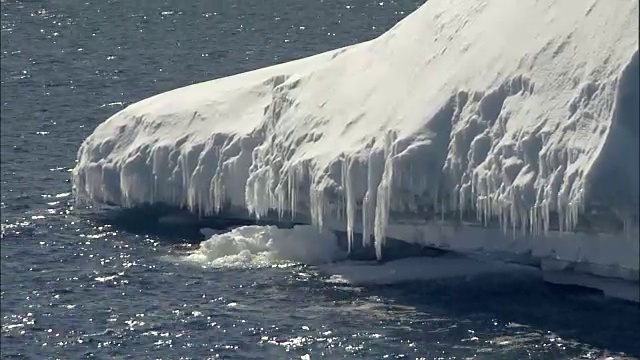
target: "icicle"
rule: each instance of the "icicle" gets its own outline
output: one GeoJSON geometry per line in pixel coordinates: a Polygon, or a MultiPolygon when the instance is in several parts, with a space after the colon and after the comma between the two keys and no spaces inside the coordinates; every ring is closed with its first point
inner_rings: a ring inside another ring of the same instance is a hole
{"type": "Polygon", "coordinates": [[[373,231],[376,219],[375,216],[375,210],[377,199],[377,190],[381,180],[383,170],[384,154],[379,152],[373,152],[369,154],[367,176],[367,190],[363,200],[362,213],[363,235],[362,244],[364,248],[370,245],[370,241],[373,231]]]}
{"type": "Polygon", "coordinates": [[[295,167],[290,167],[288,170],[288,193],[289,193],[288,197],[290,201],[290,206],[291,218],[292,222],[295,218],[297,201],[297,187],[298,185],[297,180],[296,171],[295,167]]]}
{"type": "Polygon", "coordinates": [[[325,205],[324,186],[321,176],[314,173],[312,175],[312,180],[310,183],[310,211],[311,215],[312,225],[316,226],[318,229],[322,229],[324,225],[325,205]]]}
{"type": "Polygon", "coordinates": [[[510,213],[506,211],[504,207],[500,207],[499,212],[499,224],[502,234],[507,235],[507,230],[509,221],[510,217],[510,213]]]}
{"type": "Polygon", "coordinates": [[[382,257],[382,247],[384,244],[386,236],[386,230],[388,223],[388,218],[390,206],[390,200],[393,175],[393,159],[388,159],[382,179],[382,180],[378,188],[378,191],[375,214],[375,224],[374,233],[376,256],[379,261],[382,257]]]}
{"type": "Polygon", "coordinates": [[[382,260],[382,248],[386,239],[386,229],[389,221],[390,201],[393,183],[394,169],[395,143],[393,134],[388,133],[385,139],[385,159],[384,170],[377,191],[377,198],[375,212],[374,245],[375,243],[376,256],[378,260],[382,260]]]}
{"type": "Polygon", "coordinates": [[[535,236],[538,234],[537,227],[537,219],[536,208],[535,206],[531,208],[530,207],[528,216],[530,220],[529,222],[529,226],[528,228],[529,232],[535,236]]]}
{"type": "Polygon", "coordinates": [[[549,203],[551,203],[547,200],[543,200],[543,224],[544,228],[543,230],[546,236],[549,233],[550,229],[550,210],[549,203]]]}
{"type": "Polygon", "coordinates": [[[347,156],[342,163],[342,182],[344,190],[345,202],[344,201],[347,226],[348,252],[351,253],[353,242],[353,238],[355,215],[356,201],[353,186],[353,159],[347,156]]]}
{"type": "Polygon", "coordinates": [[[526,209],[522,209],[520,213],[521,215],[521,220],[520,218],[521,224],[520,223],[521,228],[521,234],[525,235],[527,232],[528,227],[530,222],[529,213],[526,209]]]}

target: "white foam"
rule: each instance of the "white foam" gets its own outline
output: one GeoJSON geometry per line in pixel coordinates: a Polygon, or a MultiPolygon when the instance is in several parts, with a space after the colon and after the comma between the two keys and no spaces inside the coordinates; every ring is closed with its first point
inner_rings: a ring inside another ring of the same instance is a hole
{"type": "Polygon", "coordinates": [[[182,258],[182,260],[209,267],[221,268],[236,267],[261,267],[298,263],[311,264],[323,264],[344,259],[347,255],[338,246],[338,241],[333,233],[326,231],[321,231],[311,226],[296,226],[291,229],[279,229],[274,226],[245,226],[236,228],[228,232],[214,235],[209,239],[201,243],[198,250],[182,258]]]}
{"type": "MultiPolygon", "coordinates": [[[[158,202],[186,207],[200,215],[241,209],[256,217],[297,217],[319,227],[347,231],[350,241],[358,228],[367,244],[372,237],[378,257],[395,223],[432,214],[431,205],[440,213],[473,212],[484,225],[495,220],[521,244],[496,241],[494,249],[501,245],[562,257],[563,246],[547,241],[537,244],[535,239],[547,239],[552,223],[558,223],[561,231],[573,231],[588,205],[604,205],[635,234],[631,241],[611,241],[607,264],[618,257],[637,271],[637,262],[626,260],[637,244],[639,190],[637,116],[638,0],[567,1],[563,0],[493,0],[485,3],[474,0],[431,0],[377,39],[291,62],[170,91],[129,106],[102,123],[80,147],[72,179],[76,197],[128,206],[158,202]]],[[[582,252],[569,254],[582,262],[599,263],[600,251],[579,247],[582,252]]],[[[421,225],[398,239],[416,242],[424,235],[421,225]]],[[[451,240],[450,248],[464,245],[451,240]]]]}

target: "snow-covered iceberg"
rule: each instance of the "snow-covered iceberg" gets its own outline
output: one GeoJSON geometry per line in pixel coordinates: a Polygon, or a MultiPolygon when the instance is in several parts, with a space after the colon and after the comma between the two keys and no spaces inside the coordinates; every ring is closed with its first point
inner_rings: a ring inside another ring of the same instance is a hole
{"type": "Polygon", "coordinates": [[[170,91],[133,104],[106,120],[81,146],[73,176],[74,189],[79,198],[129,207],[145,203],[163,203],[185,207],[203,216],[222,212],[294,219],[337,230],[362,234],[365,243],[372,241],[379,256],[387,237],[462,250],[483,250],[529,255],[566,268],[638,281],[639,117],[638,0],[492,0],[431,0],[377,39],[310,57],[170,91]],[[489,228],[484,235],[471,234],[469,229],[489,228]],[[477,227],[459,226],[471,222],[477,227]]]}

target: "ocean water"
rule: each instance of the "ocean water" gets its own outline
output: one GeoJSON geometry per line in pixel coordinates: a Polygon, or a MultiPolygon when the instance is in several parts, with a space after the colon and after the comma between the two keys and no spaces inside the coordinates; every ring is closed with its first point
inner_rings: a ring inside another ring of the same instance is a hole
{"type": "Polygon", "coordinates": [[[147,214],[76,205],[71,195],[69,178],[79,144],[102,121],[128,104],[166,90],[312,54],[375,37],[420,5],[417,1],[282,1],[262,2],[220,0],[94,1],[65,0],[27,1],[2,1],[1,43],[1,186],[2,238],[0,242],[1,354],[2,359],[157,359],[315,359],[319,358],[416,359],[546,359],[626,357],[640,356],[640,312],[636,305],[604,298],[597,294],[546,285],[531,271],[493,268],[490,274],[472,275],[479,269],[463,259],[450,259],[446,265],[429,258],[400,260],[381,266],[355,262],[325,263],[341,257],[330,235],[315,235],[304,230],[278,230],[262,227],[248,228],[207,240],[196,233],[161,227],[147,214]],[[405,270],[431,274],[431,279],[416,281],[405,270]],[[360,277],[358,283],[345,283],[344,277],[360,277]],[[442,277],[457,271],[461,276],[442,277]]]}

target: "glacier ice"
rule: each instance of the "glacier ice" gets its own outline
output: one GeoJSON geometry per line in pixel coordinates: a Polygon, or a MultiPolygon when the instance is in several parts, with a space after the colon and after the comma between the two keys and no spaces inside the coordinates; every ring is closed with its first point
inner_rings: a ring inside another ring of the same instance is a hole
{"type": "Polygon", "coordinates": [[[77,198],[129,207],[145,203],[164,203],[184,207],[204,216],[222,212],[295,219],[323,228],[346,230],[351,244],[356,232],[381,255],[386,237],[460,249],[468,246],[462,223],[475,222],[490,229],[495,223],[501,230],[469,242],[484,249],[523,253],[607,266],[637,273],[639,188],[638,163],[638,2],[618,0],[563,1],[559,0],[495,0],[490,2],[430,0],[377,39],[294,61],[169,91],[131,105],[104,121],[81,145],[72,179],[77,198]],[[586,228],[591,231],[622,223],[627,235],[577,235],[574,231],[586,228]]]}

